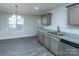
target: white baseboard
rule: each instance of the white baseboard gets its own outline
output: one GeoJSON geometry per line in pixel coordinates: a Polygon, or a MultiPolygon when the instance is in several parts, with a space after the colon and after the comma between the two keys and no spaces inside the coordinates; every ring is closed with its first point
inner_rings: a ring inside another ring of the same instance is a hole
{"type": "Polygon", "coordinates": [[[33,35],[26,35],[16,36],[12,36],[6,37],[8,36],[4,37],[0,37],[0,40],[4,40],[9,39],[18,38],[25,37],[36,36],[36,34],[31,34],[33,35]]]}

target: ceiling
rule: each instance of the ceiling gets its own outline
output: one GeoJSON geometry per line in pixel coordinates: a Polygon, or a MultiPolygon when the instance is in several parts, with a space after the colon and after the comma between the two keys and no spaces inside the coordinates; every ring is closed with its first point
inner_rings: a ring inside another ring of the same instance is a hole
{"type": "Polygon", "coordinates": [[[19,14],[24,14],[35,15],[39,15],[46,11],[50,10],[60,5],[65,4],[63,3],[16,3],[18,4],[12,3],[13,4],[9,3],[0,3],[0,13],[10,13],[12,14],[16,13],[15,9],[16,11],[15,5],[19,5],[18,6],[17,10],[19,14]],[[37,10],[34,9],[35,7],[39,7],[39,9],[37,10]]]}

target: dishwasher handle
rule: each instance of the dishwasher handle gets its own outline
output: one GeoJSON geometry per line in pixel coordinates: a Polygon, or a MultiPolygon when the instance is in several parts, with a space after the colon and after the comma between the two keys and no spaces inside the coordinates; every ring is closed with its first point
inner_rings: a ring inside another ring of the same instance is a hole
{"type": "Polygon", "coordinates": [[[69,45],[79,49],[79,44],[74,43],[67,40],[61,39],[61,43],[62,42],[69,45]]]}

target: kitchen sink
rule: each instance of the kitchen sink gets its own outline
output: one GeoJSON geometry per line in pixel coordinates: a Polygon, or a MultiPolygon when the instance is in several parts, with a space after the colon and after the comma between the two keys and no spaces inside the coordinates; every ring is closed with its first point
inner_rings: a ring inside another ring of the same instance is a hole
{"type": "Polygon", "coordinates": [[[48,32],[48,33],[60,36],[64,36],[64,34],[63,33],[53,32],[48,32]]]}

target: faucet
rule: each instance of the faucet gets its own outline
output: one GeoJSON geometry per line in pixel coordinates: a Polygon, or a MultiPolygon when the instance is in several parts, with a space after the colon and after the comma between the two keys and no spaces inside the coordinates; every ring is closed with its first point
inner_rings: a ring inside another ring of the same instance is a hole
{"type": "Polygon", "coordinates": [[[57,26],[57,35],[60,35],[60,28],[61,27],[57,26]]]}
{"type": "Polygon", "coordinates": [[[57,26],[57,32],[60,32],[60,28],[61,27],[57,26]]]}

